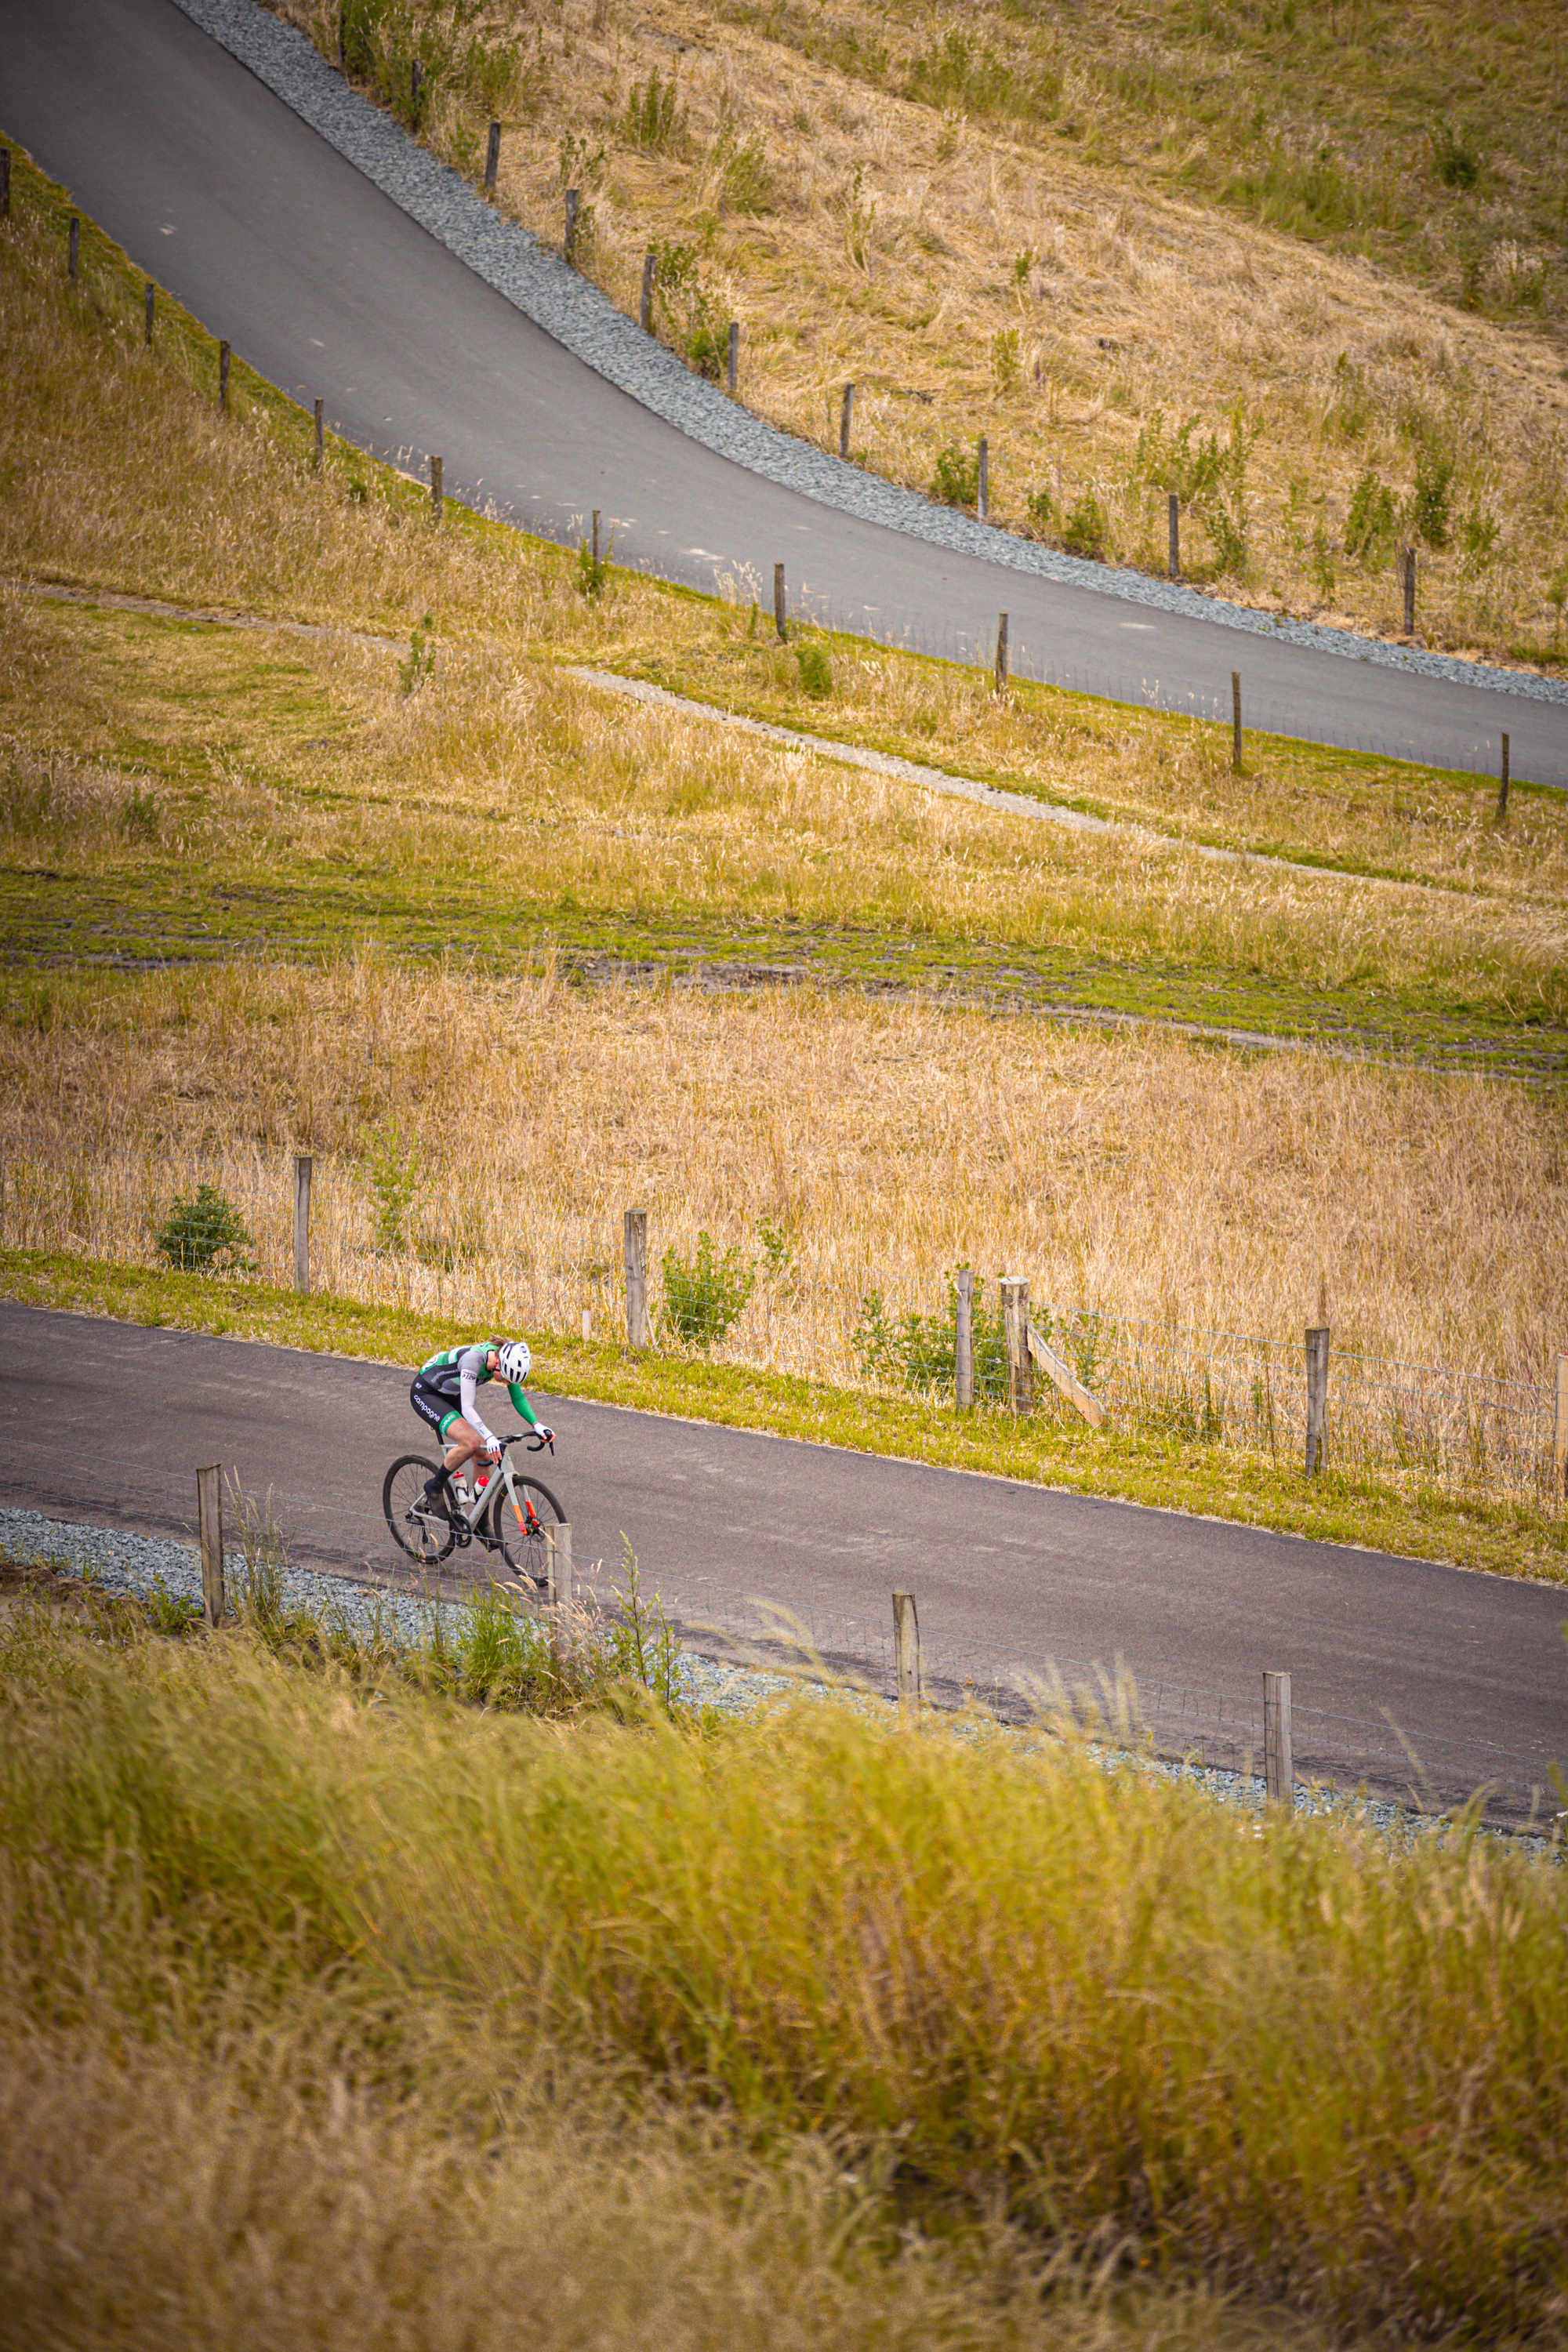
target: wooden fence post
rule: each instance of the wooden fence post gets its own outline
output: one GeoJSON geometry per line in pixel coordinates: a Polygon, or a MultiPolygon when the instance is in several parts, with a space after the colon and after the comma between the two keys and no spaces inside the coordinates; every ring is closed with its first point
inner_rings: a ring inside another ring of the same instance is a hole
{"type": "Polygon", "coordinates": [[[419,129],[422,90],[425,76],[422,60],[416,57],[411,62],[410,83],[411,126],[416,135],[419,129]]]}
{"type": "Polygon", "coordinates": [[[1411,543],[1403,550],[1402,563],[1404,599],[1404,633],[1407,637],[1415,635],[1415,620],[1416,552],[1415,545],[1411,543]]]}
{"type": "Polygon", "coordinates": [[[845,383],[842,396],[839,436],[839,454],[841,458],[847,460],[849,456],[855,383],[851,382],[845,383]]]}
{"type": "Polygon", "coordinates": [[[727,375],[727,389],[731,399],[737,395],[740,331],[738,321],[731,320],[728,330],[727,375]]]}
{"type": "Polygon", "coordinates": [[[1553,1456],[1558,1487],[1568,1492],[1568,1352],[1560,1352],[1557,1356],[1553,1430],[1553,1456]]]}
{"type": "Polygon", "coordinates": [[[68,237],[68,278],[74,282],[79,278],[79,266],[80,219],[79,215],[73,214],[69,216],[68,237]]]}
{"type": "Polygon", "coordinates": [[[296,1153],[294,1160],[294,1268],[295,1288],[301,1295],[308,1295],[310,1288],[309,1228],[313,1162],[311,1154],[296,1153]]]}
{"type": "Polygon", "coordinates": [[[574,262],[580,198],[580,192],[575,188],[565,191],[564,255],[569,264],[574,262]]]}
{"type": "Polygon", "coordinates": [[[585,1306],[582,1310],[582,1337],[584,1346],[592,1343],[592,1309],[585,1306]]]}
{"type": "Polygon", "coordinates": [[[1306,1332],[1306,1367],[1307,1400],[1305,1465],[1307,1475],[1317,1475],[1322,1467],[1327,1397],[1331,1330],[1326,1327],[1309,1328],[1306,1332]]]}
{"type": "Polygon", "coordinates": [[[324,461],[324,402],[319,396],[314,403],[314,443],[313,466],[315,470],[321,471],[324,461]]]}
{"type": "Polygon", "coordinates": [[[9,218],[11,210],[11,152],[8,146],[0,145],[0,218],[9,218]]]}
{"type": "Polygon", "coordinates": [[[781,644],[787,641],[785,605],[785,566],[781,561],[774,565],[774,613],[777,639],[781,644]]]}
{"type": "Polygon", "coordinates": [[[957,1271],[955,1277],[955,1400],[958,1409],[971,1409],[974,1402],[974,1383],[973,1316],[973,1273],[965,1267],[957,1271]]]}
{"type": "Polygon", "coordinates": [[[1289,1673],[1263,1672],[1265,1777],[1267,1797],[1270,1801],[1294,1808],[1294,1778],[1291,1713],[1291,1677],[1289,1673]]]}
{"type": "Polygon", "coordinates": [[[983,435],[979,439],[977,452],[977,516],[983,522],[988,520],[988,439],[983,435]]]}
{"type": "Polygon", "coordinates": [[[625,1213],[625,1249],[627,1311],[627,1344],[633,1350],[649,1346],[650,1331],[647,1291],[647,1212],[628,1210],[625,1213]]]}
{"type": "Polygon", "coordinates": [[[434,520],[438,524],[442,521],[444,502],[444,461],[440,456],[431,455],[429,462],[431,507],[434,520]]]}
{"type": "Polygon", "coordinates": [[[144,343],[150,349],[153,343],[156,294],[154,283],[150,280],[145,282],[144,298],[144,343]]]}
{"type": "Polygon", "coordinates": [[[1510,735],[1502,731],[1500,739],[1500,773],[1499,795],[1496,813],[1499,823],[1506,819],[1510,789],[1510,735]]]}
{"type": "Polygon", "coordinates": [[[487,194],[494,194],[497,184],[501,138],[501,123],[493,120],[489,126],[487,155],[484,177],[484,187],[487,194]]]}
{"type": "Polygon", "coordinates": [[[221,1476],[218,1465],[197,1469],[198,1521],[205,1619],[209,1627],[216,1628],[224,1622],[226,1604],[221,1476]]]}
{"type": "Polygon", "coordinates": [[[646,333],[651,332],[652,302],[656,271],[656,257],[653,249],[646,251],[642,275],[639,321],[642,331],[646,333]]]}
{"type": "Polygon", "coordinates": [[[592,561],[596,572],[600,562],[600,509],[593,509],[591,522],[592,561]]]}
{"type": "Polygon", "coordinates": [[[999,616],[994,670],[994,685],[996,693],[1000,695],[1006,693],[1009,678],[1009,625],[1007,613],[1003,612],[999,616]]]}
{"type": "Polygon", "coordinates": [[[1243,739],[1241,682],[1239,672],[1232,672],[1233,717],[1233,752],[1232,764],[1234,772],[1241,772],[1243,761],[1243,739]]]}
{"type": "Polygon", "coordinates": [[[571,1527],[569,1523],[561,1523],[545,1527],[546,1599],[553,1605],[570,1605],[574,1597],[571,1527]]]}
{"type": "Polygon", "coordinates": [[[219,342],[218,369],[219,412],[227,415],[229,406],[229,385],[232,353],[230,343],[225,339],[219,342]]]}
{"type": "Polygon", "coordinates": [[[907,1720],[919,1711],[922,1698],[919,1625],[915,1596],[911,1593],[893,1592],[892,1601],[897,1689],[900,1715],[907,1720]]]}
{"type": "Polygon", "coordinates": [[[1029,1413],[1033,1404],[1033,1364],[1028,1344],[1028,1281],[1021,1276],[1004,1276],[1000,1282],[1007,1363],[1008,1404],[1015,1413],[1029,1413]]]}
{"type": "Polygon", "coordinates": [[[1180,577],[1179,495],[1173,491],[1168,497],[1168,572],[1171,579],[1174,580],[1180,577]]]}

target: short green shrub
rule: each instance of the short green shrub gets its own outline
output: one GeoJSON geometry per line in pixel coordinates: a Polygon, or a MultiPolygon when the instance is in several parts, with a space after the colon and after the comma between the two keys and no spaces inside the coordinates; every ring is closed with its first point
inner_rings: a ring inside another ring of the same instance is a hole
{"type": "MultiPolygon", "coordinates": [[[[957,1288],[953,1276],[948,1276],[946,1316],[926,1315],[911,1309],[900,1318],[889,1318],[879,1288],[866,1293],[851,1346],[864,1378],[922,1393],[936,1388],[952,1391],[956,1376],[957,1288]]],[[[973,1285],[972,1317],[975,1396],[978,1402],[1004,1402],[1007,1393],[1005,1338],[1001,1303],[989,1311],[984,1306],[984,1282],[977,1277],[973,1285]]]]}
{"type": "Polygon", "coordinates": [[[1397,530],[1397,516],[1393,495],[1373,469],[1364,470],[1353,489],[1344,530],[1345,554],[1359,560],[1370,569],[1385,564],[1392,555],[1397,530]]]}
{"type": "Polygon", "coordinates": [[[939,452],[930,488],[930,496],[937,501],[959,509],[975,509],[978,499],[978,450],[972,454],[956,443],[949,443],[939,452]]]}
{"type": "Polygon", "coordinates": [[[699,1233],[697,1251],[690,1261],[682,1259],[672,1245],[661,1260],[667,1324],[675,1337],[706,1349],[721,1340],[743,1311],[755,1283],[755,1263],[743,1263],[738,1244],[717,1253],[710,1234],[705,1230],[699,1233]]]}
{"type": "Polygon", "coordinates": [[[833,688],[831,661],[825,646],[808,639],[797,647],[796,659],[801,685],[806,694],[816,699],[826,699],[831,695],[833,688]]]}
{"type": "Polygon", "coordinates": [[[174,1200],[169,1216],[155,1236],[156,1252],[177,1272],[254,1273],[256,1262],[247,1255],[251,1238],[237,1211],[216,1186],[204,1181],[192,1198],[174,1200]]]}
{"type": "Polygon", "coordinates": [[[1091,487],[1083,491],[1066,518],[1062,530],[1062,543],[1066,551],[1082,558],[1099,561],[1103,559],[1108,532],[1105,514],[1091,487]]]}

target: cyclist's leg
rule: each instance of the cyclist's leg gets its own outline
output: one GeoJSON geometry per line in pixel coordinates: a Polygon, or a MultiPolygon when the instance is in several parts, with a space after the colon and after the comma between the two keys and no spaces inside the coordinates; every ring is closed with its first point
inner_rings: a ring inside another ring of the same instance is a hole
{"type": "MultiPolygon", "coordinates": [[[[416,1378],[411,1386],[410,1402],[416,1413],[432,1430],[442,1442],[446,1472],[452,1475],[468,1456],[460,1445],[453,1449],[447,1442],[455,1428],[471,1435],[458,1411],[439,1391],[427,1387],[416,1378]]],[[[432,1494],[443,1485],[443,1475],[439,1473],[426,1483],[426,1494],[432,1494]]]]}

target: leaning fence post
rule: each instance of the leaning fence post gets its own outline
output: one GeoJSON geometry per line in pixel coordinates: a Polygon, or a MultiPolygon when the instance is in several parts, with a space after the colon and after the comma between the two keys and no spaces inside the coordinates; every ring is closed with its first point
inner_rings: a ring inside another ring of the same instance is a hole
{"type": "Polygon", "coordinates": [[[1323,1437],[1326,1411],[1331,1334],[1329,1327],[1309,1328],[1305,1333],[1307,1398],[1305,1466],[1308,1475],[1315,1475],[1321,1470],[1323,1456],[1323,1437]]]}
{"type": "Polygon", "coordinates": [[[444,495],[444,461],[440,456],[431,455],[429,461],[430,491],[432,512],[435,521],[440,523],[443,517],[444,495]]]}
{"type": "Polygon", "coordinates": [[[574,1597],[571,1527],[567,1522],[545,1526],[546,1599],[554,1605],[570,1605],[574,1597]]]}
{"type": "Polygon", "coordinates": [[[1000,1285],[1007,1362],[1008,1404],[1015,1413],[1029,1413],[1033,1403],[1033,1365],[1028,1346],[1028,1307],[1029,1287],[1026,1277],[1003,1276],[1000,1285]]]}
{"type": "Polygon", "coordinates": [[[1505,731],[1500,736],[1500,772],[1499,795],[1496,813],[1499,823],[1506,818],[1510,789],[1510,735],[1505,731]]]}
{"type": "Polygon", "coordinates": [[[1291,1675],[1288,1673],[1264,1671],[1263,1677],[1265,1774],[1267,1798],[1271,1801],[1292,1808],[1295,1802],[1291,1710],[1291,1675]]]}
{"type": "Polygon", "coordinates": [[[1239,672],[1232,672],[1233,716],[1233,771],[1240,772],[1243,763],[1243,736],[1241,683],[1239,672]]]}
{"type": "Polygon", "coordinates": [[[150,280],[145,282],[144,298],[144,344],[150,348],[153,341],[155,310],[155,285],[150,280]]]}
{"type": "Polygon", "coordinates": [[[1404,601],[1405,635],[1414,636],[1415,625],[1416,552],[1415,544],[1404,548],[1402,559],[1404,601]]]}
{"type": "Polygon", "coordinates": [[[1173,580],[1180,577],[1179,507],[1178,493],[1173,492],[1168,495],[1168,575],[1173,580]]]}
{"type": "Polygon", "coordinates": [[[210,1628],[222,1624],[226,1612],[222,1500],[220,1467],[215,1465],[196,1469],[198,1521],[205,1621],[210,1628]]]}
{"type": "Polygon", "coordinates": [[[321,469],[324,458],[324,402],[319,396],[314,403],[314,442],[313,467],[318,472],[321,469]]]}
{"type": "Polygon", "coordinates": [[[650,1336],[647,1293],[647,1212],[628,1209],[625,1213],[625,1248],[628,1346],[635,1349],[648,1346],[650,1336]]]}
{"type": "Polygon", "coordinates": [[[781,561],[774,565],[774,611],[776,635],[780,644],[787,641],[785,607],[785,566],[781,561]]]}
{"type": "Polygon", "coordinates": [[[994,668],[994,685],[997,695],[1005,694],[1007,688],[1009,675],[1009,635],[1008,614],[1004,611],[999,616],[994,668]]]}
{"type": "Polygon", "coordinates": [[[652,302],[656,271],[656,254],[650,248],[645,255],[642,276],[639,317],[639,325],[644,333],[651,332],[652,302]]]}
{"type": "Polygon", "coordinates": [[[309,1230],[313,1161],[311,1154],[296,1153],[294,1160],[294,1268],[295,1288],[302,1296],[310,1291],[309,1230]]]}
{"type": "Polygon", "coordinates": [[[983,436],[979,438],[977,451],[977,518],[984,522],[988,518],[988,439],[983,436]]]}
{"type": "Polygon", "coordinates": [[[839,438],[839,454],[842,459],[848,459],[849,454],[855,385],[852,381],[844,385],[841,406],[839,438]]]}
{"type": "Polygon", "coordinates": [[[727,388],[730,397],[735,397],[738,390],[738,369],[740,337],[739,322],[731,320],[728,326],[727,388]]]}
{"type": "Polygon", "coordinates": [[[564,256],[569,264],[574,262],[580,201],[580,192],[576,189],[568,189],[565,193],[564,256]]]}
{"type": "Polygon", "coordinates": [[[493,195],[497,185],[501,137],[501,123],[493,120],[489,126],[487,155],[484,177],[484,188],[487,193],[493,195]]]}
{"type": "Polygon", "coordinates": [[[69,216],[68,240],[68,277],[73,281],[78,279],[79,272],[80,217],[74,214],[69,216]]]}
{"type": "Polygon", "coordinates": [[[1553,1457],[1558,1488],[1568,1492],[1568,1352],[1560,1352],[1557,1357],[1553,1429],[1553,1457]]]}
{"type": "Polygon", "coordinates": [[[900,1714],[908,1718],[919,1711],[922,1698],[919,1625],[915,1596],[910,1593],[894,1591],[892,1601],[897,1687],[900,1714]]]}
{"type": "Polygon", "coordinates": [[[972,1270],[963,1267],[955,1273],[955,1402],[959,1409],[972,1409],[974,1400],[973,1320],[973,1275],[972,1270]]]}

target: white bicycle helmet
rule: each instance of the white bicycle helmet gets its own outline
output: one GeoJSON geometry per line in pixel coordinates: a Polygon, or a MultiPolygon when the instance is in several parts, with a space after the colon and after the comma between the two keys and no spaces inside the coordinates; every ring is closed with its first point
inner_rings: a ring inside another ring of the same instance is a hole
{"type": "Polygon", "coordinates": [[[520,1339],[512,1339],[500,1343],[498,1358],[500,1377],[510,1384],[521,1384],[526,1379],[532,1364],[531,1351],[526,1342],[520,1339]]]}

